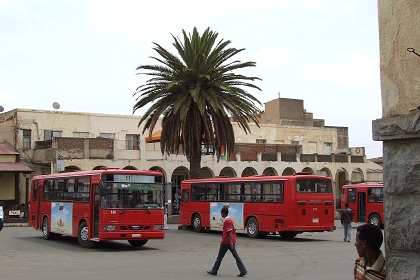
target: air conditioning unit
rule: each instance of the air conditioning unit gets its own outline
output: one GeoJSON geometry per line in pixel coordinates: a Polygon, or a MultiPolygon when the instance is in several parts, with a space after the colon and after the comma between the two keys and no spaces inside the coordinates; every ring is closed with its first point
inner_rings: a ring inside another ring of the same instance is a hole
{"type": "Polygon", "coordinates": [[[349,150],[351,155],[358,156],[364,156],[365,154],[365,147],[351,147],[349,150]]]}

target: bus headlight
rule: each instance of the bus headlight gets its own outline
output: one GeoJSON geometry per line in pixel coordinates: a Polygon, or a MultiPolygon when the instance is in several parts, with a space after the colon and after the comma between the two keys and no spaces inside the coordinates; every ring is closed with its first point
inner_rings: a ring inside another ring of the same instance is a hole
{"type": "Polygon", "coordinates": [[[162,225],[154,225],[154,230],[163,230],[164,228],[164,226],[162,225]]]}
{"type": "Polygon", "coordinates": [[[102,227],[103,231],[109,232],[110,231],[116,231],[116,226],[114,225],[103,225],[102,227]]]}

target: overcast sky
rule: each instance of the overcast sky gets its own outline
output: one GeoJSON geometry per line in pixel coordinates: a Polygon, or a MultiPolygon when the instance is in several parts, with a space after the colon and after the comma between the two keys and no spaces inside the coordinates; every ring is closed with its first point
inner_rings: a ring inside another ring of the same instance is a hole
{"type": "MultiPolygon", "coordinates": [[[[293,0],[253,1],[243,0],[183,1],[163,0],[159,1],[55,0],[48,1],[0,0],[0,104],[6,112],[17,108],[54,110],[51,103],[58,102],[62,111],[88,112],[131,115],[137,86],[144,84],[147,77],[136,75],[136,66],[155,63],[149,57],[157,55],[152,49],[154,41],[174,53],[171,34],[181,37],[183,29],[190,33],[196,26],[201,33],[208,27],[219,33],[219,38],[232,41],[231,47],[247,49],[236,57],[242,61],[256,61],[257,67],[235,73],[259,77],[263,80],[256,83],[263,91],[250,91],[263,103],[280,97],[304,100],[305,109],[319,119],[324,119],[327,126],[349,126],[349,143],[351,147],[366,147],[367,158],[382,156],[382,142],[372,141],[371,120],[381,118],[377,0],[293,0]]],[[[144,111],[138,111],[134,115],[141,115],[144,111]]]]}

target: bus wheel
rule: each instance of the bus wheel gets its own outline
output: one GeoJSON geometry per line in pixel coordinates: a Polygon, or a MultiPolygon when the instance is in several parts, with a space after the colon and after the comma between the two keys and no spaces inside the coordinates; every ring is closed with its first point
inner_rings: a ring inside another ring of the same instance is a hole
{"type": "Polygon", "coordinates": [[[128,243],[132,245],[134,247],[139,247],[144,245],[149,241],[147,240],[128,240],[128,243]]]}
{"type": "Polygon", "coordinates": [[[43,220],[42,230],[43,232],[43,238],[47,240],[51,240],[55,238],[54,237],[53,233],[49,232],[48,217],[45,217],[43,220]]]}
{"type": "Polygon", "coordinates": [[[369,223],[372,224],[373,224],[379,227],[380,229],[382,226],[382,224],[380,216],[378,214],[374,213],[369,216],[369,223]]]}
{"type": "Polygon", "coordinates": [[[199,214],[195,214],[193,217],[193,227],[194,231],[199,232],[203,232],[204,230],[203,226],[202,228],[202,223],[201,218],[199,214]]]}
{"type": "Polygon", "coordinates": [[[94,246],[94,242],[89,239],[89,234],[88,227],[86,223],[87,222],[83,222],[79,225],[78,230],[78,236],[77,236],[79,244],[83,247],[86,248],[91,248],[94,246]]]}
{"type": "Polygon", "coordinates": [[[259,227],[257,219],[254,217],[253,217],[249,219],[246,226],[247,228],[247,232],[248,236],[252,238],[256,238],[260,236],[259,227]]]}
{"type": "Polygon", "coordinates": [[[284,232],[279,232],[279,234],[282,238],[287,239],[291,239],[297,236],[298,233],[297,232],[287,231],[282,231],[284,232]]]}

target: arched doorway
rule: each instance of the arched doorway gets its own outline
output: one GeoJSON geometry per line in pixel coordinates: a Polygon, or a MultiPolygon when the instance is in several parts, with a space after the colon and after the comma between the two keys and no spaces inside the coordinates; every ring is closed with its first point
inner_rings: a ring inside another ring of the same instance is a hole
{"type": "Polygon", "coordinates": [[[292,175],[296,173],[296,172],[293,168],[289,167],[288,167],[285,169],[284,170],[282,174],[283,176],[292,175]]]}
{"type": "Polygon", "coordinates": [[[246,167],[243,171],[241,175],[241,177],[246,177],[258,175],[257,171],[254,168],[250,167],[246,167]]]}
{"type": "Polygon", "coordinates": [[[172,174],[171,179],[172,184],[171,191],[171,201],[169,205],[169,210],[172,215],[179,215],[179,211],[180,191],[182,181],[186,179],[189,179],[189,171],[186,167],[182,166],[176,168],[172,174]]]}
{"type": "Polygon", "coordinates": [[[225,167],[220,171],[219,176],[222,177],[237,177],[237,175],[234,169],[230,167],[225,167]]]}
{"type": "Polygon", "coordinates": [[[263,171],[263,175],[270,176],[275,176],[279,174],[277,172],[274,168],[270,167],[268,168],[267,168],[263,171]]]}

